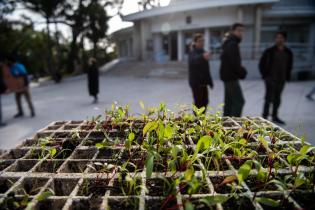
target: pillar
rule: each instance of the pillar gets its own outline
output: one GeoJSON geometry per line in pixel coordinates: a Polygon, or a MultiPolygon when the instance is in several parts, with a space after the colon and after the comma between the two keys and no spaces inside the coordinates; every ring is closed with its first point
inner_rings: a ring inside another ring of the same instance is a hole
{"type": "Polygon", "coordinates": [[[205,47],[204,47],[206,51],[210,52],[210,29],[209,28],[205,28],[204,35],[205,43],[205,47]]]}
{"type": "Polygon", "coordinates": [[[255,21],[254,34],[254,52],[253,56],[255,59],[258,55],[260,46],[261,38],[261,33],[262,17],[262,11],[260,6],[257,6],[256,9],[255,21]]]}
{"type": "Polygon", "coordinates": [[[182,31],[178,31],[177,34],[177,53],[178,61],[183,61],[184,53],[184,49],[183,44],[184,42],[183,33],[182,31]]]}

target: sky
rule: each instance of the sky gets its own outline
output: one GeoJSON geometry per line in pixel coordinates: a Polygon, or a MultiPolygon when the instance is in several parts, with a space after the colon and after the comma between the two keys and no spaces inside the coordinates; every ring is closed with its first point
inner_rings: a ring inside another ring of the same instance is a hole
{"type": "MultiPolygon", "coordinates": [[[[21,15],[26,15],[32,19],[33,20],[39,22],[44,22],[41,24],[42,23],[35,24],[35,29],[37,30],[41,30],[46,27],[43,19],[41,16],[35,13],[29,11],[18,6],[17,10],[12,14],[8,16],[9,19],[14,20],[21,20],[21,15]]],[[[119,16],[116,16],[112,18],[111,19],[108,24],[109,24],[108,34],[110,34],[120,29],[134,25],[130,22],[123,22],[120,18],[119,16]]],[[[134,13],[139,11],[137,0],[125,0],[121,11],[123,15],[134,13]]],[[[69,27],[63,25],[59,25],[59,30],[61,30],[65,37],[69,38],[71,34],[70,28],[67,28],[69,27]]],[[[161,6],[165,6],[169,4],[170,0],[160,0],[161,4],[161,6]]],[[[109,15],[112,15],[116,12],[113,10],[107,10],[107,11],[109,15]]],[[[53,31],[55,27],[51,26],[51,30],[53,31]]]]}

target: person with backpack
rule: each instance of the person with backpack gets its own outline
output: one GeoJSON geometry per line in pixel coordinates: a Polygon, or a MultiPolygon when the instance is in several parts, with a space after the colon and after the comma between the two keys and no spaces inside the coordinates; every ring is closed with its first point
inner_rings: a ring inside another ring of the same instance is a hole
{"type": "Polygon", "coordinates": [[[12,75],[13,76],[17,79],[22,80],[23,84],[23,86],[21,90],[17,90],[15,93],[15,97],[17,106],[17,114],[14,115],[14,118],[24,117],[24,112],[22,107],[21,98],[23,96],[24,96],[28,104],[30,111],[30,113],[31,117],[35,117],[35,112],[31,97],[31,93],[30,93],[28,77],[27,71],[24,65],[16,61],[15,57],[11,56],[10,55],[7,60],[10,71],[12,75]]]}

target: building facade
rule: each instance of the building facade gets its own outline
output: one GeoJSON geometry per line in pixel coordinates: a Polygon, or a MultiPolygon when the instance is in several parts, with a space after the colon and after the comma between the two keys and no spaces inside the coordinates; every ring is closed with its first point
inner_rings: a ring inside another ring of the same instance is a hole
{"type": "Polygon", "coordinates": [[[119,56],[125,58],[130,58],[141,61],[150,60],[158,62],[167,61],[185,61],[187,58],[188,48],[195,33],[203,33],[205,38],[205,48],[212,53],[214,61],[219,59],[222,39],[233,23],[240,22],[244,24],[246,28],[241,48],[242,56],[244,60],[253,61],[257,61],[263,50],[272,45],[275,32],[282,29],[288,33],[288,44],[293,50],[296,61],[296,69],[303,70],[314,70],[315,46],[315,0],[172,0],[168,6],[155,8],[134,13],[123,17],[123,21],[130,21],[134,23],[132,27],[115,32],[112,36],[115,42],[119,56]]]}

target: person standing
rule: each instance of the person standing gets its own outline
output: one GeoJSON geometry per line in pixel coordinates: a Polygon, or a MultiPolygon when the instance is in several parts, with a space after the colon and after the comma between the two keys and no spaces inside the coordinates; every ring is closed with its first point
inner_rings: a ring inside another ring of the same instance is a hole
{"type": "Polygon", "coordinates": [[[10,71],[13,76],[17,79],[21,79],[23,82],[23,87],[22,89],[15,92],[15,96],[17,107],[17,114],[13,117],[16,118],[22,117],[24,116],[24,112],[22,106],[21,99],[22,95],[24,95],[29,107],[31,113],[31,117],[35,117],[35,112],[31,97],[31,93],[30,93],[28,77],[27,71],[24,65],[16,61],[15,57],[11,56],[9,56],[7,62],[8,60],[8,66],[10,67],[10,71]]]}
{"type": "Polygon", "coordinates": [[[270,105],[273,104],[272,120],[276,123],[285,125],[285,122],[279,118],[278,113],[279,108],[281,103],[281,95],[283,91],[286,81],[289,81],[291,77],[291,73],[293,66],[293,52],[284,44],[288,35],[284,32],[277,32],[275,36],[275,45],[269,48],[264,51],[259,63],[259,69],[263,79],[265,83],[265,100],[263,108],[263,112],[262,116],[266,119],[268,118],[269,114],[270,105]]]}
{"type": "Polygon", "coordinates": [[[88,63],[89,65],[87,74],[88,80],[88,86],[89,94],[94,97],[94,99],[93,103],[97,103],[98,102],[99,84],[99,71],[97,66],[97,62],[95,58],[90,58],[88,63]]]}
{"type": "Polygon", "coordinates": [[[194,43],[190,49],[189,58],[189,84],[191,88],[194,100],[194,105],[198,108],[206,107],[204,112],[206,112],[207,106],[209,101],[208,98],[208,84],[212,90],[213,86],[213,81],[210,72],[209,61],[210,57],[210,53],[205,51],[204,46],[204,38],[202,34],[196,34],[194,37],[194,43]]]}
{"type": "Polygon", "coordinates": [[[1,94],[5,93],[7,89],[6,85],[4,81],[2,69],[2,67],[4,64],[3,60],[2,59],[1,57],[0,60],[0,127],[2,127],[6,125],[3,121],[2,116],[2,109],[1,98],[1,94]]]}
{"type": "Polygon", "coordinates": [[[240,23],[236,23],[232,25],[231,30],[229,34],[225,39],[222,46],[220,73],[220,77],[224,84],[224,111],[223,116],[228,116],[241,117],[242,111],[245,101],[239,81],[241,79],[245,79],[247,73],[244,67],[242,66],[239,45],[242,40],[242,36],[244,29],[244,25],[240,23]]]}

